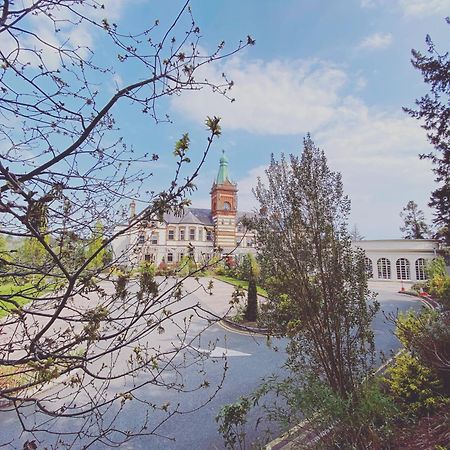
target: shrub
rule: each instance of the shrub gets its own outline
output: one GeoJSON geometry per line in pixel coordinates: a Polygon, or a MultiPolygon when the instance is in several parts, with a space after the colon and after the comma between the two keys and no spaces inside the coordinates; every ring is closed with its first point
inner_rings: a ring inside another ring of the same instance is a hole
{"type": "Polygon", "coordinates": [[[409,353],[404,353],[396,357],[394,366],[387,369],[385,379],[392,395],[397,404],[401,407],[405,414],[414,417],[419,417],[426,413],[432,412],[443,403],[443,398],[440,394],[441,383],[431,369],[425,366],[414,356],[409,353]]]}
{"type": "Polygon", "coordinates": [[[444,309],[445,310],[450,310],[450,278],[447,273],[444,258],[439,257],[429,263],[426,268],[429,279],[428,283],[429,289],[429,293],[439,301],[444,309]]]}
{"type": "Polygon", "coordinates": [[[245,439],[246,432],[245,427],[247,420],[247,415],[251,407],[251,404],[248,398],[243,397],[237,402],[223,406],[216,418],[216,420],[219,424],[219,430],[224,440],[225,447],[228,449],[235,449],[237,448],[242,449],[246,448],[245,439]]]}
{"type": "Polygon", "coordinates": [[[427,366],[432,368],[440,378],[447,393],[450,388],[450,313],[439,313],[435,311],[426,310],[419,314],[409,312],[405,314],[400,314],[396,322],[397,327],[396,334],[405,348],[412,352],[427,366]]]}

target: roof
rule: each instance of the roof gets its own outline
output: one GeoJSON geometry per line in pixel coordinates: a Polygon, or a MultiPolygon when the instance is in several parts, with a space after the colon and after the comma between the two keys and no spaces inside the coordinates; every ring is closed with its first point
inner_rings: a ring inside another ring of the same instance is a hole
{"type": "Polygon", "coordinates": [[[168,224],[199,224],[211,226],[214,224],[212,218],[211,211],[210,209],[196,208],[185,208],[184,214],[178,215],[171,213],[165,214],[163,220],[168,224]]]}
{"type": "MultiPolygon", "coordinates": [[[[184,212],[180,215],[176,215],[173,213],[169,213],[164,215],[164,221],[168,224],[200,224],[208,226],[213,226],[214,224],[212,217],[211,210],[204,208],[185,208],[184,212]]],[[[236,222],[239,222],[245,217],[250,219],[256,216],[256,214],[242,211],[238,211],[236,217],[236,222]]]]}
{"type": "Polygon", "coordinates": [[[216,180],[216,184],[223,184],[227,182],[232,183],[232,182],[229,175],[228,168],[228,159],[226,156],[224,151],[222,151],[222,157],[220,158],[220,162],[219,171],[216,180]]]}

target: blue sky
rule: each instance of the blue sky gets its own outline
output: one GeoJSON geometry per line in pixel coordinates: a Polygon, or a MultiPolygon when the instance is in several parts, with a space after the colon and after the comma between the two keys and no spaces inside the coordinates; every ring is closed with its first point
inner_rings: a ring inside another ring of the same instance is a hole
{"type": "MultiPolygon", "coordinates": [[[[138,167],[149,171],[145,189],[159,191],[164,189],[174,170],[172,152],[175,141],[186,131],[191,135],[193,158],[200,157],[207,135],[204,125],[205,116],[221,116],[223,134],[215,145],[197,182],[198,189],[192,197],[194,207],[208,207],[211,184],[217,172],[220,155],[223,148],[229,157],[231,177],[239,184],[239,209],[249,211],[257,206],[251,192],[258,176],[263,176],[272,154],[299,153],[305,133],[310,132],[314,142],[326,152],[331,169],[342,172],[345,190],[352,201],[351,224],[357,224],[360,232],[369,239],[400,237],[400,212],[409,200],[415,200],[431,219],[432,212],[426,206],[431,190],[435,188],[429,162],[419,160],[417,155],[431,150],[419,123],[402,112],[402,106],[412,106],[415,99],[428,91],[420,75],[410,64],[410,48],[425,50],[425,37],[428,32],[442,51],[448,50],[449,27],[443,18],[450,14],[450,0],[192,0],[192,13],[201,30],[201,48],[211,52],[222,39],[229,50],[250,34],[256,41],[256,45],[225,61],[208,65],[201,75],[218,81],[223,71],[236,83],[231,94],[237,99],[233,104],[208,90],[162,99],[158,106],[161,115],[168,113],[173,122],[156,124],[147,116],[134,116],[128,105],[115,112],[121,131],[137,153],[159,153],[161,160],[138,167]]],[[[137,31],[160,19],[159,31],[166,30],[178,13],[182,1],[108,0],[103,14],[122,28],[137,31]]],[[[75,42],[90,45],[97,59],[104,64],[116,61],[117,51],[95,36],[79,26],[70,37],[75,42]]],[[[122,65],[114,79],[100,80],[106,96],[112,94],[119,85],[144,78],[147,74],[136,72],[133,67],[122,65]]],[[[180,37],[184,31],[185,17],[174,32],[180,37]]]]}

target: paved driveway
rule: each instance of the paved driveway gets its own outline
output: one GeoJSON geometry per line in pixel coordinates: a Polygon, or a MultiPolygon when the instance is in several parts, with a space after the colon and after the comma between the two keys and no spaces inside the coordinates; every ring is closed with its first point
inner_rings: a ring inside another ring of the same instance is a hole
{"type": "MultiPolygon", "coordinates": [[[[193,344],[179,355],[184,364],[183,371],[167,372],[164,382],[182,381],[185,392],[181,393],[162,385],[150,384],[140,390],[140,399],[157,404],[168,404],[168,411],[149,412],[148,405],[135,400],[128,402],[119,416],[115,418],[116,408],[107,408],[102,416],[94,419],[93,423],[83,423],[76,419],[59,419],[52,423],[51,430],[56,434],[52,436],[44,433],[38,433],[33,437],[26,433],[21,435],[21,426],[14,412],[0,411],[0,444],[12,441],[6,448],[20,448],[26,439],[37,438],[43,447],[65,448],[57,441],[63,434],[82,427],[84,434],[77,437],[72,448],[77,449],[90,442],[89,434],[95,434],[95,423],[97,419],[105,424],[114,424],[116,429],[147,433],[152,432],[157,435],[136,437],[120,447],[122,449],[207,450],[224,448],[214,418],[222,405],[236,401],[239,397],[255,390],[259,385],[262,378],[274,373],[282,373],[282,366],[286,356],[284,352],[285,340],[273,341],[270,348],[264,336],[250,336],[228,331],[216,324],[205,327],[208,317],[206,313],[204,318],[195,316],[189,334],[193,344]],[[200,364],[193,364],[200,354],[206,355],[200,364]],[[209,386],[198,390],[199,384],[206,381],[209,386]],[[170,411],[176,411],[170,419],[170,411]],[[274,345],[279,351],[273,350],[274,345]]],[[[398,342],[392,334],[393,324],[385,319],[386,315],[411,308],[420,309],[420,302],[413,298],[395,293],[399,287],[392,283],[371,282],[371,288],[379,292],[378,299],[381,304],[381,310],[374,322],[377,348],[387,354],[398,349],[398,342]]],[[[187,304],[199,304],[210,309],[216,316],[228,311],[233,286],[214,280],[214,292],[211,296],[207,288],[209,280],[201,279],[200,284],[194,280],[186,280],[185,289],[191,292],[183,301],[187,304]]],[[[124,435],[117,432],[95,442],[90,448],[105,449],[124,435]]],[[[152,345],[170,345],[176,335],[168,331],[163,335],[150,337],[155,340],[152,345]]],[[[252,427],[257,421],[259,410],[254,410],[249,419],[249,438],[257,438],[260,432],[252,427]]],[[[38,423],[45,418],[35,413],[35,408],[32,404],[26,411],[30,421],[38,423]]],[[[116,392],[125,389],[124,379],[111,382],[109,389],[116,392]]],[[[88,399],[89,389],[84,394],[88,399]]],[[[127,383],[138,382],[130,379],[127,383]]]]}

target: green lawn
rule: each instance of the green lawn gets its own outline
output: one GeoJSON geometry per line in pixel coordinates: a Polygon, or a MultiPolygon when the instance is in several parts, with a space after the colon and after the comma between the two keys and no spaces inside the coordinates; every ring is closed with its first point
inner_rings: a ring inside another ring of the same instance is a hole
{"type": "MultiPolygon", "coordinates": [[[[213,275],[215,278],[219,280],[233,285],[248,290],[248,282],[246,281],[240,280],[230,277],[222,275],[213,275]]],[[[261,287],[257,286],[257,291],[258,295],[260,295],[264,297],[268,297],[267,291],[261,287]]]]}
{"type": "MultiPolygon", "coordinates": [[[[9,295],[14,294],[19,292],[26,296],[32,296],[35,291],[30,283],[19,286],[15,284],[10,283],[6,284],[0,285],[0,295],[9,295]]],[[[13,304],[6,301],[0,300],[0,318],[8,315],[11,310],[15,308],[13,304]]],[[[20,306],[22,306],[30,302],[31,300],[27,298],[24,298],[20,295],[11,298],[20,306]]]]}

